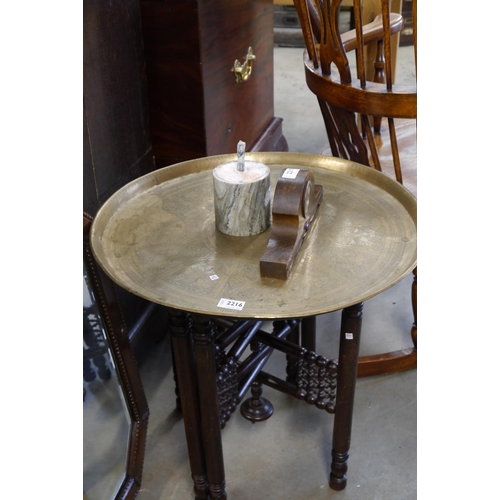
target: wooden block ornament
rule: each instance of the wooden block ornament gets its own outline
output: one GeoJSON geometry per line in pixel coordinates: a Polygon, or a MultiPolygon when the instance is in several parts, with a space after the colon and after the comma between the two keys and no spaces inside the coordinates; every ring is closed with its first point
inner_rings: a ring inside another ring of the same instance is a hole
{"type": "Polygon", "coordinates": [[[315,185],[313,173],[306,169],[298,169],[288,168],[283,171],[277,183],[273,201],[271,235],[265,252],[260,261],[260,272],[262,277],[274,278],[284,280],[288,278],[295,257],[307,233],[310,224],[322,199],[323,189],[322,185],[315,185]]]}

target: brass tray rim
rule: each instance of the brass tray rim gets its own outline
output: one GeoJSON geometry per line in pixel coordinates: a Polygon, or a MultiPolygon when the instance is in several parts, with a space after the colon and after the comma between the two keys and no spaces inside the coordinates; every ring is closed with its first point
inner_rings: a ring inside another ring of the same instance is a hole
{"type": "MultiPolygon", "coordinates": [[[[99,238],[104,232],[107,223],[122,203],[130,200],[135,196],[150,188],[172,179],[213,169],[219,164],[237,160],[237,154],[225,154],[204,157],[186,161],[164,167],[144,175],[130,182],[111,195],[98,211],[92,224],[90,235],[91,248],[95,258],[103,270],[113,281],[126,290],[149,301],[168,307],[179,308],[174,302],[168,303],[157,300],[133,289],[118,279],[108,265],[108,261],[100,249],[99,238]]],[[[413,194],[406,188],[390,177],[372,168],[352,161],[324,155],[289,152],[261,152],[257,153],[246,153],[246,159],[263,163],[272,166],[282,165],[317,169],[322,168],[343,173],[366,181],[386,191],[398,201],[405,209],[417,228],[417,202],[413,194]]],[[[339,310],[359,302],[363,302],[387,290],[400,281],[416,267],[417,263],[415,248],[415,259],[402,270],[397,277],[388,281],[371,293],[361,296],[357,302],[348,301],[338,307],[311,311],[309,315],[323,314],[339,310]]],[[[304,317],[304,311],[300,312],[280,315],[275,313],[247,314],[243,311],[211,311],[181,307],[188,312],[217,316],[265,319],[304,317]]]]}

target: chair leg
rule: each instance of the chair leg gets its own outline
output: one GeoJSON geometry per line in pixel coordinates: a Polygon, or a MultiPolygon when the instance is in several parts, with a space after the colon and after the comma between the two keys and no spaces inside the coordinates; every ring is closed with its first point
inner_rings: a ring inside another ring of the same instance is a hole
{"type": "Polygon", "coordinates": [[[342,490],[346,487],[349,452],[350,447],[353,409],[361,331],[363,302],[343,310],[340,337],[337,383],[337,398],[333,434],[331,471],[329,485],[334,490],[342,490]]]}

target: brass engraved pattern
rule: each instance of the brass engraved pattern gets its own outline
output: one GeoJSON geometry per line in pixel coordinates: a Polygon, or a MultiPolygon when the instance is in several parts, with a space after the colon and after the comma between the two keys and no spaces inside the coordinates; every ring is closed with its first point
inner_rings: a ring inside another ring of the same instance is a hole
{"type": "Polygon", "coordinates": [[[353,162],[325,156],[294,153],[249,153],[247,159],[267,164],[271,170],[271,191],[284,168],[311,168],[317,183],[324,186],[323,200],[306,240],[297,255],[291,275],[287,281],[260,277],[259,261],[266,247],[270,230],[255,236],[239,237],[226,235],[216,230],[214,217],[212,171],[215,166],[236,159],[236,155],[224,155],[185,162],[158,170],[134,181],[113,195],[98,213],[92,228],[91,240],[94,254],[106,273],[122,287],[153,302],[187,311],[211,315],[254,318],[292,318],[331,312],[368,299],[393,285],[411,271],[416,265],[416,200],[406,189],[382,173],[353,162]],[[217,307],[221,298],[246,302],[242,311],[236,311],[217,307]]]}

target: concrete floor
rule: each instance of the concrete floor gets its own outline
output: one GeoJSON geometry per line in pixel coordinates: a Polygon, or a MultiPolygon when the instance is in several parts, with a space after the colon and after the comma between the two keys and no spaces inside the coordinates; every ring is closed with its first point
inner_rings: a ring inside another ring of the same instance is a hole
{"type": "MultiPolygon", "coordinates": [[[[357,386],[347,488],[341,492],[332,491],[328,486],[333,416],[280,393],[264,388],[264,395],[272,401],[276,412],[268,421],[256,424],[246,421],[236,411],[223,431],[223,442],[228,500],[271,499],[413,500],[417,498],[417,370],[393,375],[358,379],[357,386]]],[[[141,373],[150,409],[146,454],[140,500],[176,500],[194,498],[181,416],[176,410],[171,355],[167,338],[142,365],[141,373]]],[[[275,47],[275,115],[284,118],[283,129],[291,151],[321,153],[329,147],[317,101],[305,84],[302,66],[302,49],[275,47]]],[[[396,350],[412,345],[409,334],[412,322],[410,291],[412,277],[409,276],[388,291],[365,303],[361,349],[361,355],[396,350]]],[[[318,352],[328,357],[336,357],[340,315],[333,313],[318,318],[318,352]]],[[[274,353],[265,369],[276,374],[284,362],[281,353],[274,353]]],[[[402,52],[412,55],[413,48],[408,46],[402,52]]]]}

